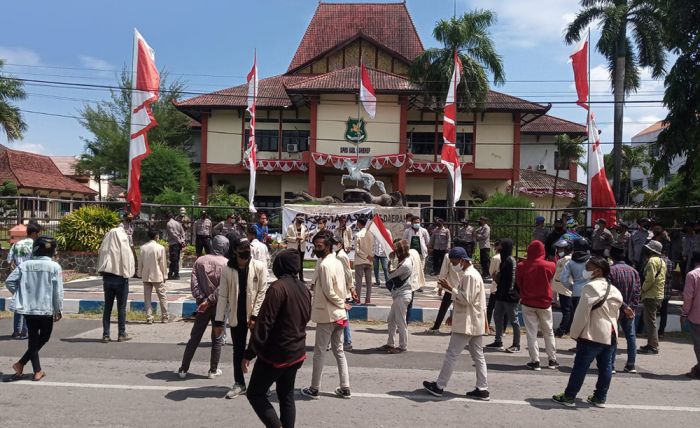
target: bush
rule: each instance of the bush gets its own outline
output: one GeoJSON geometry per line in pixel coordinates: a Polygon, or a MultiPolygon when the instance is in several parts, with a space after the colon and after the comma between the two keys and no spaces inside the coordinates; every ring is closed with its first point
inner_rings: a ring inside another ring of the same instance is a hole
{"type": "MultiPolygon", "coordinates": [[[[177,190],[184,194],[191,195],[197,190],[197,182],[194,176],[187,154],[179,150],[167,146],[155,144],[152,148],[152,152],[148,157],[143,160],[141,178],[140,183],[144,201],[154,200],[157,196],[161,194],[166,187],[177,190]]],[[[192,203],[188,199],[187,204],[192,203]]]]}
{"type": "Polygon", "coordinates": [[[98,250],[103,238],[108,231],[118,225],[120,221],[119,217],[117,213],[104,206],[84,206],[72,212],[61,219],[55,237],[60,249],[67,251],[89,251],[94,252],[98,250]]]}
{"type": "Polygon", "coordinates": [[[470,211],[470,220],[476,221],[483,216],[488,218],[488,223],[491,227],[491,240],[507,238],[513,239],[516,249],[525,249],[531,240],[531,226],[534,225],[534,221],[536,214],[529,199],[497,192],[470,211]],[[502,210],[497,208],[522,208],[519,210],[502,210]]]}
{"type": "MultiPolygon", "coordinates": [[[[220,221],[225,219],[227,215],[231,214],[235,216],[240,215],[246,219],[249,213],[248,208],[248,200],[240,195],[229,191],[224,185],[214,185],[212,191],[208,197],[208,206],[220,206],[223,208],[208,208],[208,214],[212,221],[220,221]]],[[[195,219],[200,215],[201,209],[195,209],[195,219]]]]}

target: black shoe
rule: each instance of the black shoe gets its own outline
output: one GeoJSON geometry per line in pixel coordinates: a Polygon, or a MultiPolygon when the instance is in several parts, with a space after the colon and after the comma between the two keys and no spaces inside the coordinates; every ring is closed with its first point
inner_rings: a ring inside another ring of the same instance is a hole
{"type": "Polygon", "coordinates": [[[636,374],[638,373],[635,367],[636,366],[626,366],[625,365],[624,370],[625,373],[636,374]]]}
{"type": "Polygon", "coordinates": [[[640,354],[653,355],[657,355],[660,353],[659,352],[658,348],[655,348],[646,346],[638,349],[637,353],[640,354]]]}
{"type": "Polygon", "coordinates": [[[535,371],[539,371],[541,370],[540,363],[538,362],[530,362],[526,364],[527,367],[535,371]]]}
{"type": "Polygon", "coordinates": [[[424,389],[429,393],[434,396],[438,397],[442,397],[444,391],[438,387],[436,382],[432,382],[424,381],[423,384],[424,389]]]}
{"type": "Polygon", "coordinates": [[[301,395],[311,399],[318,400],[320,397],[319,391],[310,387],[308,388],[304,388],[300,390],[301,395]]]}
{"type": "Polygon", "coordinates": [[[477,387],[475,390],[466,393],[466,397],[472,399],[483,401],[489,401],[490,399],[490,395],[488,390],[479,390],[477,387]]]}
{"type": "Polygon", "coordinates": [[[508,353],[515,353],[520,352],[520,347],[518,346],[512,346],[506,349],[507,354],[508,353]]]}
{"type": "Polygon", "coordinates": [[[344,387],[346,388],[341,387],[337,387],[335,391],[336,396],[337,396],[344,399],[350,399],[351,397],[351,393],[350,388],[344,387]]]}
{"type": "Polygon", "coordinates": [[[496,341],[492,343],[485,346],[487,348],[492,348],[503,351],[504,349],[502,342],[498,342],[496,341]]]}
{"type": "Polygon", "coordinates": [[[555,360],[549,360],[548,364],[548,368],[551,369],[555,370],[559,368],[560,367],[557,361],[555,360]]]}
{"type": "Polygon", "coordinates": [[[554,334],[556,338],[562,338],[564,336],[564,332],[560,329],[558,329],[554,331],[554,334]]]}

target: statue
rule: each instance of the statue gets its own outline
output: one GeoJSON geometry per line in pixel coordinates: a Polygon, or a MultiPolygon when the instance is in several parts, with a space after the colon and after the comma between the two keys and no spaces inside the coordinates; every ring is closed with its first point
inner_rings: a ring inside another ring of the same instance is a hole
{"type": "Polygon", "coordinates": [[[296,203],[300,203],[311,202],[324,204],[328,205],[342,202],[341,200],[335,197],[331,196],[319,197],[315,197],[306,192],[302,191],[293,193],[293,198],[287,202],[292,204],[296,203]]]}
{"type": "Polygon", "coordinates": [[[340,184],[345,185],[345,179],[363,183],[363,189],[369,192],[374,185],[376,185],[381,193],[382,194],[386,194],[386,190],[383,182],[375,179],[373,175],[362,171],[369,169],[371,158],[365,157],[356,159],[358,161],[353,161],[349,159],[343,159],[343,165],[345,169],[347,169],[349,174],[342,175],[340,184]]]}

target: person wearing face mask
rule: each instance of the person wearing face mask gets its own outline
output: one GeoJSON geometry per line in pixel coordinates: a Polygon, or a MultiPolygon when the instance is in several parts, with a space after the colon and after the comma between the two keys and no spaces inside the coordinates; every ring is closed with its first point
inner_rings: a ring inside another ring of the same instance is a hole
{"type": "Polygon", "coordinates": [[[622,249],[626,258],[626,254],[629,240],[631,236],[630,231],[629,233],[627,224],[623,222],[619,222],[617,226],[617,235],[615,238],[613,245],[614,246],[622,249]]]}
{"type": "Polygon", "coordinates": [[[609,229],[607,229],[607,222],[604,218],[597,219],[597,227],[592,236],[591,241],[591,254],[602,257],[609,253],[610,248],[614,240],[613,236],[609,229]]]}
{"type": "Polygon", "coordinates": [[[343,332],[348,323],[346,306],[347,288],[342,261],[338,260],[333,250],[333,237],[331,233],[318,233],[313,237],[314,253],[319,261],[316,266],[311,286],[313,295],[312,304],[311,320],[316,323],[316,328],[311,385],[301,390],[301,395],[314,400],[320,399],[320,388],[324,365],[324,353],[330,343],[337,364],[339,375],[339,386],[334,393],[341,398],[347,399],[351,398],[350,384],[347,361],[344,353],[343,340],[343,332]]]}
{"type": "Polygon", "coordinates": [[[642,256],[643,248],[652,237],[652,234],[649,230],[650,226],[648,218],[641,218],[637,220],[637,229],[631,236],[628,242],[627,249],[627,256],[630,262],[641,274],[643,266],[642,265],[642,256]]]}
{"type": "Polygon", "coordinates": [[[365,289],[365,298],[364,303],[366,305],[371,303],[372,285],[372,269],[374,253],[374,236],[366,229],[367,220],[364,216],[357,219],[357,226],[359,230],[356,236],[354,266],[355,272],[355,286],[360,297],[362,293],[362,285],[364,277],[365,289]]]}
{"type": "MultiPolygon", "coordinates": [[[[574,240],[573,245],[573,251],[571,259],[564,267],[560,276],[560,280],[563,285],[572,291],[572,296],[571,300],[572,306],[572,312],[575,313],[580,300],[583,287],[589,282],[584,273],[586,270],[586,264],[590,256],[590,246],[588,242],[585,238],[574,240]]],[[[564,332],[570,330],[570,325],[562,325],[561,328],[564,332]]]]}
{"type": "Polygon", "coordinates": [[[559,327],[554,332],[556,338],[560,338],[569,332],[565,327],[570,326],[572,313],[572,291],[563,284],[561,280],[561,275],[565,265],[571,260],[572,244],[567,240],[560,240],[552,246],[556,252],[557,258],[555,272],[552,283],[553,291],[558,294],[560,308],[562,316],[559,327]]]}
{"type": "Polygon", "coordinates": [[[448,281],[442,281],[439,285],[452,294],[454,299],[454,306],[452,318],[452,333],[439,375],[434,382],[424,381],[423,386],[427,392],[437,397],[441,397],[454,371],[457,360],[465,348],[469,350],[476,372],[476,388],[472,391],[466,393],[466,398],[484,401],[490,401],[487,378],[487,368],[482,343],[486,328],[486,300],[484,284],[481,276],[472,265],[471,259],[463,248],[457,247],[450,251],[450,259],[460,259],[459,263],[464,273],[461,277],[458,286],[452,286],[448,281]]]}
{"type": "Polygon", "coordinates": [[[264,263],[252,259],[250,243],[246,238],[230,240],[227,267],[223,269],[218,290],[218,298],[215,317],[215,337],[220,337],[223,332],[224,322],[227,318],[231,329],[231,335],[233,343],[233,354],[234,384],[226,395],[227,399],[233,399],[246,392],[245,381],[242,366],[248,331],[253,329],[268,286],[268,269],[264,263]]]}
{"type": "MultiPolygon", "coordinates": [[[[345,250],[343,243],[340,237],[334,235],[334,251],[337,259],[342,263],[344,272],[345,282],[347,288],[346,293],[346,313],[349,311],[351,302],[360,302],[353,283],[353,271],[351,267],[351,262],[349,256],[345,250]]],[[[349,321],[344,330],[343,336],[344,340],[343,343],[345,351],[352,351],[352,340],[351,329],[349,321]]]]}
{"type": "Polygon", "coordinates": [[[288,226],[285,239],[289,248],[295,248],[300,252],[301,256],[299,271],[299,279],[304,283],[303,268],[303,261],[306,249],[306,241],[308,234],[308,229],[304,223],[304,218],[302,214],[300,214],[295,217],[295,221],[288,226]]]}
{"type": "Polygon", "coordinates": [[[351,228],[347,224],[348,218],[345,214],[338,217],[338,225],[334,231],[334,237],[341,242],[345,251],[350,251],[352,247],[353,240],[353,236],[351,228]]]}
{"type": "Polygon", "coordinates": [[[612,285],[608,279],[610,272],[610,266],[606,259],[599,257],[591,257],[586,264],[585,277],[589,279],[582,292],[580,303],[575,311],[574,318],[571,328],[571,337],[577,341],[577,350],[573,366],[566,389],[563,393],[552,396],[553,401],[568,407],[575,407],[575,398],[582,386],[587,372],[594,359],[597,363],[598,377],[595,392],[586,399],[588,403],[596,407],[605,407],[607,394],[612,378],[612,355],[616,348],[619,312],[622,308],[628,316],[634,316],[633,310],[623,304],[623,297],[618,289],[612,285]]]}
{"type": "Polygon", "coordinates": [[[410,248],[418,252],[421,258],[422,266],[424,269],[428,254],[428,243],[430,239],[428,231],[421,226],[421,219],[417,216],[413,216],[412,219],[411,228],[405,230],[403,238],[405,240],[409,243],[410,248]]]}
{"type": "Polygon", "coordinates": [[[554,223],[552,231],[548,234],[544,242],[545,246],[546,258],[549,260],[554,260],[556,253],[555,248],[555,244],[560,241],[566,232],[563,221],[560,219],[556,219],[554,223]]]}
{"type": "Polygon", "coordinates": [[[549,233],[549,229],[545,227],[545,218],[542,216],[537,216],[535,220],[535,225],[533,231],[533,240],[537,240],[543,243],[545,242],[547,237],[549,233]]]}
{"type": "Polygon", "coordinates": [[[449,258],[456,254],[452,248],[449,253],[444,256],[444,260],[438,278],[439,293],[444,293],[435,321],[431,329],[426,329],[426,334],[439,334],[440,327],[448,310],[452,304],[452,293],[448,291],[442,291],[446,288],[439,285],[442,282],[446,282],[454,288],[458,285],[464,272],[460,264],[460,259],[456,257],[449,258]]]}
{"type": "Polygon", "coordinates": [[[484,276],[484,279],[491,279],[489,272],[490,259],[491,255],[490,238],[490,227],[487,222],[488,222],[487,217],[480,217],[478,221],[480,226],[475,231],[475,239],[479,246],[480,251],[479,256],[480,254],[481,271],[484,276]]]}
{"type": "Polygon", "coordinates": [[[201,211],[200,218],[195,221],[194,228],[196,238],[195,241],[195,255],[198,257],[202,255],[202,250],[206,254],[211,254],[211,244],[212,222],[209,218],[206,211],[201,211]]]}
{"type": "MultiPolygon", "coordinates": [[[[628,306],[634,312],[639,305],[641,292],[640,279],[638,272],[633,268],[625,263],[624,258],[624,250],[619,247],[613,246],[611,250],[611,257],[614,263],[611,268],[610,277],[611,282],[622,294],[624,304],[628,306]]],[[[627,344],[627,360],[624,368],[624,372],[633,374],[637,373],[635,366],[636,360],[636,338],[634,322],[634,315],[631,319],[625,315],[621,314],[618,321],[620,326],[624,332],[627,344]]],[[[615,371],[615,366],[616,352],[613,352],[613,371],[615,371]]]]}
{"type": "Polygon", "coordinates": [[[500,245],[500,253],[501,259],[499,271],[496,278],[497,288],[495,295],[491,296],[496,300],[494,312],[496,332],[494,342],[485,347],[492,348],[503,351],[503,343],[502,339],[506,328],[505,319],[510,324],[513,330],[513,339],[512,346],[504,350],[509,353],[515,353],[520,351],[520,326],[518,316],[518,311],[519,293],[516,282],[516,261],[512,254],[513,250],[513,241],[510,239],[502,239],[500,245]]]}
{"type": "Polygon", "coordinates": [[[388,338],[387,343],[377,349],[393,354],[405,352],[407,348],[407,339],[408,335],[406,318],[408,305],[412,299],[411,280],[415,278],[414,273],[414,259],[409,256],[410,247],[406,240],[400,240],[394,244],[394,255],[398,262],[397,267],[390,271],[387,287],[391,292],[392,300],[391,308],[387,319],[388,327],[388,338]],[[399,338],[399,346],[395,348],[395,337],[397,330],[399,338]]]}
{"type": "Polygon", "coordinates": [[[250,379],[247,395],[247,399],[262,422],[269,427],[293,427],[295,422],[294,386],[297,372],[306,358],[305,346],[306,326],[311,316],[311,295],[304,283],[297,279],[300,254],[296,249],[288,249],[281,252],[274,260],[272,270],[277,280],[270,285],[258,315],[257,323],[251,333],[251,338],[242,363],[244,373],[248,371],[249,362],[257,357],[250,379]],[[275,383],[280,412],[279,418],[267,396],[267,392],[273,383],[275,383]]]}
{"type": "Polygon", "coordinates": [[[644,247],[645,251],[648,255],[648,259],[644,268],[644,277],[642,285],[641,294],[642,303],[644,308],[643,315],[644,331],[646,332],[648,341],[646,346],[641,347],[637,352],[641,354],[652,354],[654,355],[659,353],[659,346],[656,314],[661,307],[664,297],[664,293],[667,271],[667,264],[661,257],[663,250],[663,246],[659,241],[652,240],[644,247]]]}
{"type": "Polygon", "coordinates": [[[444,256],[451,246],[451,234],[449,229],[444,226],[444,221],[439,218],[436,221],[436,226],[432,233],[428,244],[428,248],[432,253],[433,262],[432,275],[437,275],[443,262],[444,256]]]}

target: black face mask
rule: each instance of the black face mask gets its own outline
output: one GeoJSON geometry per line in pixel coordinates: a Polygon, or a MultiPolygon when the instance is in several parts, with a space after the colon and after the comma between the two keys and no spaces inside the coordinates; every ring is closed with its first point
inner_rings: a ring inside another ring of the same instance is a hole
{"type": "Polygon", "coordinates": [[[316,257],[320,259],[321,258],[323,258],[326,254],[325,250],[314,250],[313,252],[316,257]]]}
{"type": "Polygon", "coordinates": [[[249,260],[251,257],[251,252],[249,251],[245,251],[237,253],[238,257],[244,260],[249,260]]]}

